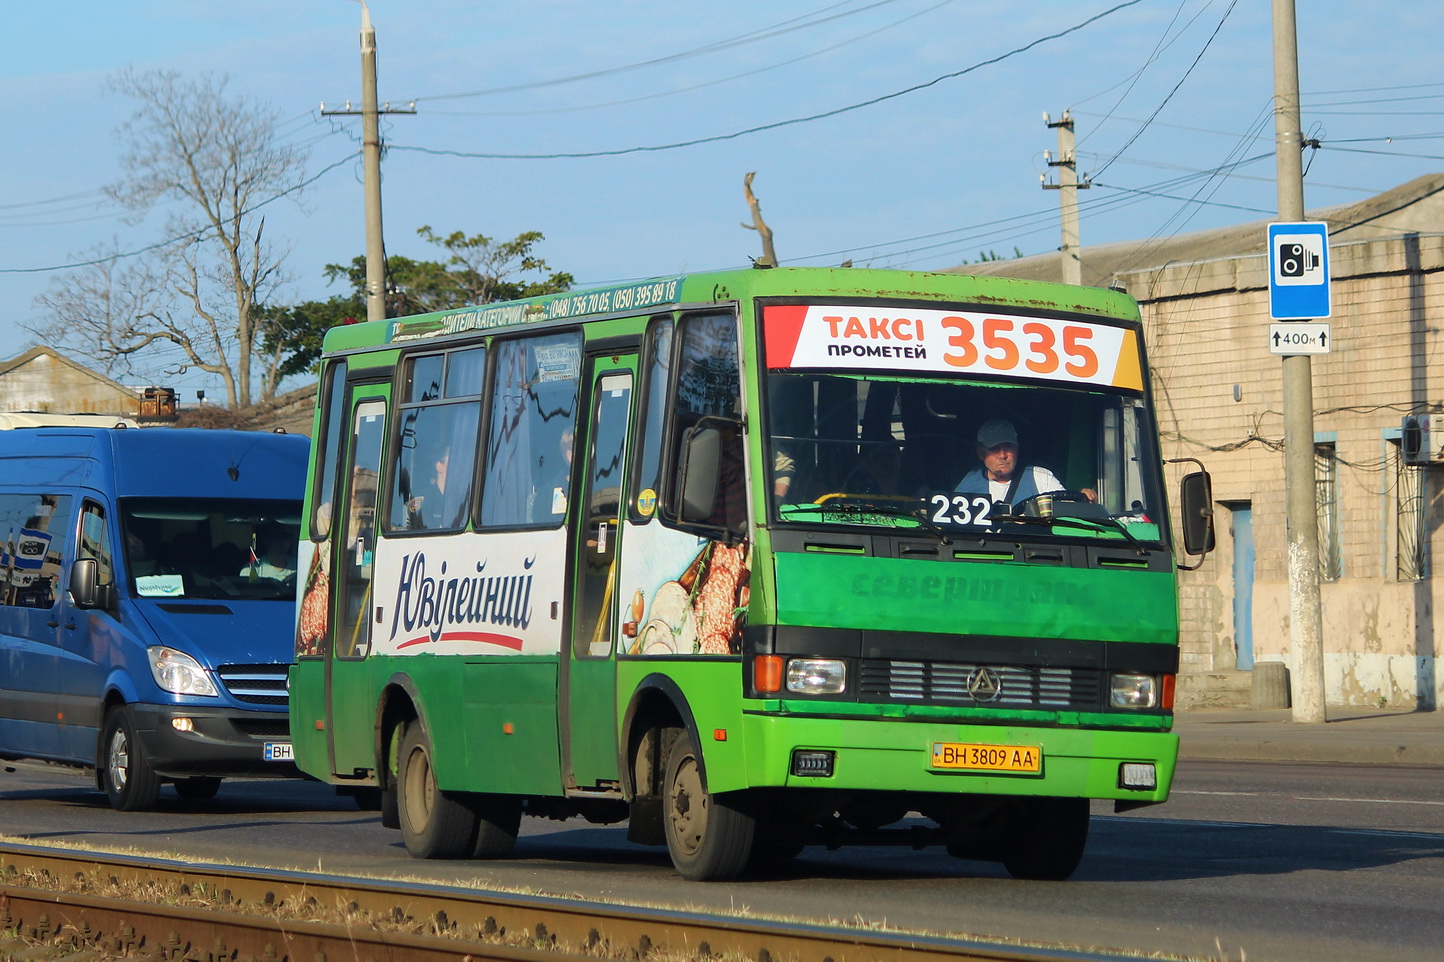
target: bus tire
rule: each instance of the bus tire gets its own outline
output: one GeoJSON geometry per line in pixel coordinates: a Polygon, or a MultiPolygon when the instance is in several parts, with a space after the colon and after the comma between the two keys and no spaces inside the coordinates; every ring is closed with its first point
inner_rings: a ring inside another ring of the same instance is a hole
{"type": "Polygon", "coordinates": [[[1020,799],[1014,818],[1009,820],[1008,832],[1011,837],[1002,861],[1010,875],[1019,879],[1061,881],[1070,877],[1080,863],[1087,841],[1089,822],[1089,800],[1085,798],[1039,798],[1020,799]]]}
{"type": "Polygon", "coordinates": [[[141,811],[153,808],[159,795],[161,780],[146,757],[143,745],[137,737],[133,716],[129,708],[122,705],[114,708],[107,714],[102,739],[102,756],[99,763],[103,766],[105,790],[112,808],[119,811],[141,811]]]}
{"type": "Polygon", "coordinates": [[[464,793],[446,792],[437,787],[432,761],[434,754],[421,724],[411,724],[407,728],[403,741],[399,769],[398,804],[401,831],[406,848],[413,857],[424,859],[453,859],[470,855],[474,844],[477,826],[476,815],[464,793]]]}
{"type": "Polygon", "coordinates": [[[709,795],[702,787],[700,755],[689,734],[682,732],[671,744],[664,770],[664,825],[668,850],[675,868],[684,878],[694,881],[730,880],[742,872],[750,859],[756,828],[754,818],[718,795],[709,795]]]}
{"type": "Polygon", "coordinates": [[[173,785],[176,795],[182,799],[194,801],[203,801],[215,798],[221,786],[222,778],[202,776],[176,780],[173,785]]]}
{"type": "Polygon", "coordinates": [[[514,849],[521,817],[521,801],[511,796],[477,794],[472,797],[472,807],[477,819],[477,833],[471,856],[480,859],[494,859],[507,857],[514,849]]]}

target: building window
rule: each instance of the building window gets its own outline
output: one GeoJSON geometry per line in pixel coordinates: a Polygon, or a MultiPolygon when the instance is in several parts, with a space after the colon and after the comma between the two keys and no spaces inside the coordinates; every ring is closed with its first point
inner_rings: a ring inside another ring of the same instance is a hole
{"type": "Polygon", "coordinates": [[[1337,581],[1342,575],[1342,565],[1338,497],[1338,464],[1336,448],[1333,443],[1315,444],[1315,489],[1319,555],[1319,577],[1321,581],[1337,581]]]}
{"type": "Polygon", "coordinates": [[[1406,463],[1397,444],[1392,444],[1390,461],[1394,470],[1393,486],[1395,579],[1402,581],[1418,580],[1427,574],[1424,483],[1425,475],[1420,466],[1406,463]]]}

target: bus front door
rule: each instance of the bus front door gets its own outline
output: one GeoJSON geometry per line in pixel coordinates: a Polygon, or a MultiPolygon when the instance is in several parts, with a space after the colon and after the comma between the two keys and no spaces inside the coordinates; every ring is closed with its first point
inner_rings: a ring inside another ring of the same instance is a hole
{"type": "Polygon", "coordinates": [[[618,616],[618,567],[624,467],[632,428],[632,400],[636,356],[593,358],[589,368],[591,398],[585,460],[579,502],[571,516],[578,527],[573,536],[575,564],[573,618],[564,671],[563,760],[568,788],[583,791],[610,787],[618,780],[616,694],[616,640],[618,616]]]}
{"type": "Polygon", "coordinates": [[[386,400],[375,397],[377,385],[363,385],[352,388],[351,431],[342,467],[341,504],[333,520],[335,554],[332,559],[334,611],[334,628],[325,666],[326,720],[332,774],[348,779],[375,767],[374,726],[376,707],[366,677],[370,668],[367,658],[371,648],[372,568],[378,505],[378,486],[386,429],[386,400]],[[356,398],[362,391],[373,397],[356,398]]]}

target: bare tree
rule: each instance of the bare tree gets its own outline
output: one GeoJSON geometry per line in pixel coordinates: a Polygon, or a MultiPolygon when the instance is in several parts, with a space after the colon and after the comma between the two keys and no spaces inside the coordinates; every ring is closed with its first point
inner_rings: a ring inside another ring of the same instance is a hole
{"type": "MultiPolygon", "coordinates": [[[[140,217],[158,205],[167,204],[166,241],[122,267],[115,261],[101,261],[60,279],[37,300],[52,316],[31,331],[112,368],[163,367],[168,374],[196,368],[217,374],[224,381],[230,406],[248,406],[253,396],[252,364],[259,338],[257,310],[286,279],[282,264],[288,251],[269,243],[258,208],[276,199],[298,194],[307,152],[277,142],[275,110],[226,93],[226,78],[185,79],[173,72],[126,70],[112,78],[110,88],[140,101],[140,106],[118,132],[125,146],[121,162],[128,176],[106,188],[107,194],[140,217]],[[116,278],[144,287],[145,296],[118,291],[116,278]],[[107,300],[91,300],[103,291],[111,292],[107,300]]],[[[262,399],[272,397],[277,386],[274,365],[264,365],[260,382],[262,399]]]]}
{"type": "Polygon", "coordinates": [[[744,222],[740,226],[758,231],[762,242],[762,257],[755,262],[760,266],[767,267],[777,267],[778,263],[773,242],[772,229],[764,222],[759,203],[752,189],[752,183],[756,172],[750,172],[745,175],[744,182],[745,198],[754,220],[751,224],[744,222]]]}

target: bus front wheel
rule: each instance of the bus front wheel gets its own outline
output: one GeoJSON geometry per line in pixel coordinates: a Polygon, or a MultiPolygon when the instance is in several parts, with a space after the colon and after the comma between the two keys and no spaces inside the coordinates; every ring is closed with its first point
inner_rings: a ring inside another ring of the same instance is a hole
{"type": "Polygon", "coordinates": [[[477,815],[463,794],[440,790],[436,783],[432,748],[420,723],[408,725],[403,739],[399,769],[398,812],[404,844],[413,857],[425,859],[453,859],[470,855],[476,838],[477,815]]]}
{"type": "Polygon", "coordinates": [[[137,737],[135,724],[130,708],[119,706],[110,711],[106,717],[100,762],[103,766],[105,787],[111,807],[119,811],[140,811],[152,808],[157,800],[161,784],[160,778],[146,757],[143,745],[137,737]]]}
{"type": "Polygon", "coordinates": [[[1089,824],[1089,800],[1085,798],[1058,798],[1039,797],[1020,799],[1014,818],[1009,819],[1007,849],[1002,860],[1004,867],[1015,879],[1062,881],[1070,877],[1080,863],[1087,840],[1089,824]]]}
{"type": "Polygon", "coordinates": [[[664,770],[664,824],[668,849],[675,868],[684,878],[694,881],[710,881],[734,878],[745,868],[751,854],[756,825],[754,818],[719,796],[707,793],[702,785],[700,755],[688,734],[683,732],[673,741],[664,770]]]}

